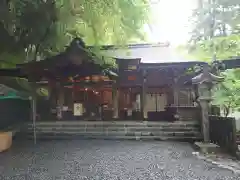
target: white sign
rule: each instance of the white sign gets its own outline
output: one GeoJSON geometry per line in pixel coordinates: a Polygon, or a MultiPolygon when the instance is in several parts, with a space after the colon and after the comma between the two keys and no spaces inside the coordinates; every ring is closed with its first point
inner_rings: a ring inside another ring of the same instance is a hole
{"type": "Polygon", "coordinates": [[[80,103],[74,103],[74,116],[82,116],[83,114],[83,105],[80,103]]]}

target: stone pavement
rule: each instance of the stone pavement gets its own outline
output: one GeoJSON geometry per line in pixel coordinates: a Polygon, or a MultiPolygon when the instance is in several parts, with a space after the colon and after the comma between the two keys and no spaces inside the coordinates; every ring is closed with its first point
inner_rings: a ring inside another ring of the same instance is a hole
{"type": "Polygon", "coordinates": [[[230,170],[236,174],[238,174],[240,177],[240,161],[233,157],[225,153],[217,153],[205,154],[197,152],[193,152],[193,156],[194,155],[199,159],[201,159],[216,165],[219,167],[230,170]]]}
{"type": "Polygon", "coordinates": [[[196,158],[192,153],[194,151],[189,144],[184,143],[153,141],[124,141],[102,140],[75,140],[71,141],[43,141],[34,146],[32,141],[20,142],[15,142],[12,148],[7,152],[0,154],[0,180],[16,179],[17,180],[25,179],[44,180],[58,180],[62,179],[71,180],[82,180],[86,179],[99,180],[126,180],[130,179],[135,180],[210,180],[240,180],[240,176],[235,174],[230,171],[196,158]]]}

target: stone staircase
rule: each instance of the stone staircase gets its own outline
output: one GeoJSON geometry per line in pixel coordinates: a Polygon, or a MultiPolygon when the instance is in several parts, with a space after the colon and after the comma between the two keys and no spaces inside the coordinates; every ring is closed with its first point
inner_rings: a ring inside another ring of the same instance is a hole
{"type": "MultiPolygon", "coordinates": [[[[190,141],[202,139],[201,138],[198,122],[181,121],[173,122],[174,123],[166,122],[154,122],[120,121],[58,121],[56,122],[40,122],[36,123],[36,129],[37,139],[63,139],[84,138],[107,139],[118,139],[141,140],[177,140],[190,141]]],[[[22,137],[30,139],[34,138],[33,137],[33,126],[31,122],[22,129],[18,135],[18,137],[22,137]]]]}

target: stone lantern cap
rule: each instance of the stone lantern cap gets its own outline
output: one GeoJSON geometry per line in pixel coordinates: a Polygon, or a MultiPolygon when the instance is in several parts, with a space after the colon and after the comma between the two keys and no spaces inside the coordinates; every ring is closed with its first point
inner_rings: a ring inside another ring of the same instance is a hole
{"type": "Polygon", "coordinates": [[[203,72],[202,73],[198,75],[193,78],[192,79],[192,83],[195,84],[209,83],[213,83],[212,84],[220,82],[224,80],[224,78],[219,76],[217,76],[211,73],[210,71],[210,67],[208,65],[203,68],[203,72]]]}

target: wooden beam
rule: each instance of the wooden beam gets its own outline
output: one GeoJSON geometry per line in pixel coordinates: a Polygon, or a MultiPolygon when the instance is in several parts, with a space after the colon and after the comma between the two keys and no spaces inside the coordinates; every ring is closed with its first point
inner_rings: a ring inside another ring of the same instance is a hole
{"type": "Polygon", "coordinates": [[[223,60],[222,62],[225,66],[225,69],[231,69],[240,68],[240,58],[238,59],[223,60]]]}
{"type": "Polygon", "coordinates": [[[27,75],[22,72],[20,68],[16,68],[8,69],[3,68],[1,69],[0,70],[0,76],[5,77],[14,77],[27,78],[27,75]]]}

